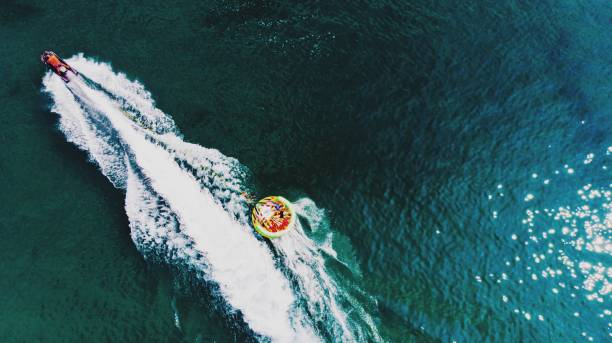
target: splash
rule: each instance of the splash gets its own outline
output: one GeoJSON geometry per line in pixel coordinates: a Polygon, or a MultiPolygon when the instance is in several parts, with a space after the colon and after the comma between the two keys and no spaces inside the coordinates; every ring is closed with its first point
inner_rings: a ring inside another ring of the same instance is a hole
{"type": "Polygon", "coordinates": [[[338,254],[333,246],[333,234],[328,228],[324,211],[316,206],[312,200],[305,198],[295,202],[294,207],[299,217],[306,221],[311,230],[320,232],[322,237],[318,243],[305,234],[303,225],[298,221],[295,229],[279,239],[272,242],[281,254],[285,265],[295,277],[297,287],[304,298],[308,299],[305,310],[317,322],[324,323],[329,331],[328,335],[335,340],[348,342],[361,341],[382,341],[372,318],[358,300],[351,293],[364,294],[355,287],[349,291],[350,285],[339,286],[335,280],[330,276],[325,266],[327,256],[334,261],[342,264],[349,269],[354,269],[349,264],[338,259],[338,254]],[[346,313],[345,308],[348,308],[352,315],[346,313]]]}
{"type": "MultiPolygon", "coordinates": [[[[367,340],[381,340],[372,319],[351,293],[351,287],[341,288],[327,271],[325,255],[337,260],[330,242],[321,246],[309,238],[301,225],[286,239],[275,241],[272,248],[254,234],[248,223],[248,205],[240,193],[249,190],[249,171],[235,159],[225,156],[218,151],[183,141],[172,118],[156,108],[151,96],[142,85],[111,69],[110,65],[96,62],[79,55],[67,61],[86,77],[76,78],[66,84],[52,74],[47,74],[43,81],[45,92],[50,94],[54,102],[52,111],[59,114],[59,127],[69,141],[88,153],[89,158],[114,185],[126,192],[125,208],[129,219],[131,236],[137,248],[145,257],[186,268],[204,282],[213,286],[225,302],[229,313],[239,312],[248,326],[260,339],[283,342],[294,341],[317,341],[328,338],[344,341],[367,340]]],[[[308,221],[320,222],[314,202],[298,201],[299,214],[308,221]]],[[[180,326],[178,310],[174,310],[176,325],[180,326]]],[[[360,292],[355,286],[352,293],[360,292]]]]}

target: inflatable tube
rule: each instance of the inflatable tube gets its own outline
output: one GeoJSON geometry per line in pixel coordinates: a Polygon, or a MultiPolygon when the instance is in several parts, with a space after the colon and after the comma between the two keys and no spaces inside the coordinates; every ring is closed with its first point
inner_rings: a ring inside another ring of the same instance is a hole
{"type": "Polygon", "coordinates": [[[258,233],[267,238],[277,238],[287,233],[295,224],[296,216],[291,204],[288,200],[280,196],[268,196],[256,203],[252,211],[252,215],[251,217],[253,226],[258,233]]]}

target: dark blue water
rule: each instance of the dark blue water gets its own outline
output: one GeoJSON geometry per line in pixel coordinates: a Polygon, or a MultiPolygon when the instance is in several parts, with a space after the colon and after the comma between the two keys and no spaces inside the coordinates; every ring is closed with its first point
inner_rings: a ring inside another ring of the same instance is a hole
{"type": "MultiPolygon", "coordinates": [[[[350,272],[329,261],[330,275],[347,289],[354,284],[363,294],[359,299],[385,341],[608,341],[611,335],[612,227],[610,188],[612,109],[612,5],[607,1],[517,1],[410,1],[294,2],[284,1],[78,2],[66,7],[47,1],[4,1],[0,5],[1,76],[0,181],[1,185],[0,239],[0,341],[244,341],[258,338],[209,291],[187,286],[176,270],[145,261],[132,242],[122,196],[57,129],[57,115],[50,113],[50,99],[40,91],[44,69],[38,60],[40,51],[51,48],[64,57],[83,52],[142,82],[166,113],[170,113],[187,141],[219,150],[250,169],[257,195],[283,194],[293,201],[306,196],[326,211],[327,230],[336,233],[333,244],[341,260],[350,261],[350,272]],[[175,313],[181,313],[181,328],[175,326],[175,313]]],[[[341,340],[326,334],[324,340],[341,340]]]]}

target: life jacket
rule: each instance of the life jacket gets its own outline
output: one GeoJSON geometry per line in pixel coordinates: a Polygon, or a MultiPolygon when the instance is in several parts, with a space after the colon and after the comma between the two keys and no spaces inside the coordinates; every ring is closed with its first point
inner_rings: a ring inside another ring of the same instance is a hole
{"type": "Polygon", "coordinates": [[[50,55],[47,59],[47,63],[53,67],[55,68],[59,68],[63,64],[56,55],[50,55]]]}

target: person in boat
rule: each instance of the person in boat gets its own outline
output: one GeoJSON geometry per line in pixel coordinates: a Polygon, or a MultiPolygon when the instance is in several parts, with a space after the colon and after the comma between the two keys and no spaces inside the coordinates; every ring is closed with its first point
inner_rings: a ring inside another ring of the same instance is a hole
{"type": "Polygon", "coordinates": [[[57,55],[50,53],[46,52],[43,56],[44,62],[54,67],[56,67],[62,64],[57,55]]]}

